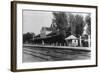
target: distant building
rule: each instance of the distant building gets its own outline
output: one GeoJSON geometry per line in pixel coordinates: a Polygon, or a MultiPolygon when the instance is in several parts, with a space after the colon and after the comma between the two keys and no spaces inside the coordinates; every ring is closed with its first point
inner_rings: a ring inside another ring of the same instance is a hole
{"type": "Polygon", "coordinates": [[[81,35],[88,35],[88,24],[85,24],[84,28],[83,29],[83,34],[81,35]]]}
{"type": "Polygon", "coordinates": [[[41,38],[45,38],[46,36],[52,32],[51,28],[47,27],[42,27],[42,29],[40,31],[40,36],[41,38]]]}
{"type": "Polygon", "coordinates": [[[65,38],[66,42],[67,43],[69,43],[66,45],[70,46],[74,46],[74,47],[78,46],[78,38],[73,35],[68,36],[70,37],[65,38]]]}
{"type": "Polygon", "coordinates": [[[50,45],[54,44],[58,45],[56,44],[61,45],[62,44],[63,46],[65,42],[66,43],[65,41],[59,33],[59,31],[57,30],[55,31],[51,29],[53,28],[46,27],[42,27],[41,31],[40,29],[40,34],[36,35],[34,39],[34,43],[37,44],[45,44],[50,45]]]}
{"type": "Polygon", "coordinates": [[[89,26],[88,28],[88,24],[85,24],[84,28],[83,29],[83,33],[81,37],[82,42],[82,46],[85,47],[90,47],[91,45],[91,37],[88,30],[89,26]]]}

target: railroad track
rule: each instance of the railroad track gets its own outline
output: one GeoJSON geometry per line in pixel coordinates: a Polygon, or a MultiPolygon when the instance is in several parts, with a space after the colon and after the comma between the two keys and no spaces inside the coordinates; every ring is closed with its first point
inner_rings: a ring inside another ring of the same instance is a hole
{"type": "Polygon", "coordinates": [[[26,47],[26,48],[24,47],[23,52],[27,54],[41,59],[45,61],[58,61],[59,60],[60,61],[60,60],[75,60],[79,58],[82,59],[83,56],[84,58],[87,57],[87,58],[91,56],[87,54],[88,52],[86,54],[84,54],[84,51],[82,55],[81,53],[76,51],[76,53],[73,53],[73,51],[70,50],[60,50],[58,51],[57,49],[53,49],[53,51],[51,49],[48,49],[48,48],[47,49],[44,49],[42,48],[42,49],[41,48],[35,48],[34,50],[33,48],[30,47],[26,47]],[[79,55],[77,56],[77,55],[79,55]],[[51,50],[51,51],[50,51],[51,50]],[[81,55],[80,55],[81,54],[81,55]],[[79,57],[80,56],[80,57],[79,57]]]}
{"type": "Polygon", "coordinates": [[[50,61],[59,60],[67,60],[65,59],[70,60],[72,59],[70,58],[65,58],[67,57],[69,57],[65,55],[67,54],[58,53],[60,52],[56,53],[56,55],[51,52],[46,51],[42,51],[42,52],[38,50],[28,49],[24,49],[24,53],[37,57],[42,59],[46,61],[50,61]],[[65,56],[66,56],[66,57],[62,57],[65,56]]]}
{"type": "MultiPolygon", "coordinates": [[[[84,53],[82,54],[87,53],[84,55],[88,55],[86,54],[92,51],[89,51],[79,50],[67,49],[68,50],[64,49],[54,49],[52,50],[56,53],[67,54],[71,55],[76,54],[80,54],[84,53]],[[74,51],[74,52],[73,53],[73,51],[74,51]]],[[[44,51],[47,55],[47,53],[50,48],[46,48],[44,49],[43,47],[41,50],[40,49],[38,50],[37,48],[38,51],[42,52],[41,51],[42,50],[43,53],[44,51]]],[[[28,47],[28,49],[33,50],[34,50],[33,47],[28,47]]]]}

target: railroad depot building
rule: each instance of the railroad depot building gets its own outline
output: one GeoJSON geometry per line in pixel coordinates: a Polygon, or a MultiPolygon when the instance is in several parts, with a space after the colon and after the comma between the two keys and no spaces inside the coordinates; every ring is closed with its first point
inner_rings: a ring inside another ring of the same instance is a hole
{"type": "Polygon", "coordinates": [[[77,37],[74,35],[73,35],[70,33],[67,34],[66,38],[61,38],[63,37],[59,34],[57,33],[60,31],[52,31],[52,29],[48,27],[42,27],[41,31],[40,29],[40,34],[39,34],[33,38],[35,39],[33,40],[34,44],[43,45],[49,45],[53,46],[51,45],[56,46],[65,46],[78,47],[78,46],[81,47],[90,47],[90,35],[86,34],[81,35],[83,36],[77,37]]]}

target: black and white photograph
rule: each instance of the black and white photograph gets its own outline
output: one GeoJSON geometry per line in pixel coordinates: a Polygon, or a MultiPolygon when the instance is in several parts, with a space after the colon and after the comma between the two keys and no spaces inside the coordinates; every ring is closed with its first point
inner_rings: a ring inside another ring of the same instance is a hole
{"type": "Polygon", "coordinates": [[[23,62],[35,62],[50,61],[71,60],[79,60],[90,59],[91,57],[91,13],[87,13],[65,12],[41,11],[27,10],[23,10],[23,44],[23,62]]]}
{"type": "Polygon", "coordinates": [[[11,13],[12,11],[11,24],[11,31],[12,29],[11,40],[11,67],[12,71],[22,71],[41,70],[55,69],[72,68],[93,67],[97,66],[97,20],[97,6],[80,5],[64,4],[50,3],[30,2],[25,2],[13,1],[12,4],[12,8],[11,13]]]}

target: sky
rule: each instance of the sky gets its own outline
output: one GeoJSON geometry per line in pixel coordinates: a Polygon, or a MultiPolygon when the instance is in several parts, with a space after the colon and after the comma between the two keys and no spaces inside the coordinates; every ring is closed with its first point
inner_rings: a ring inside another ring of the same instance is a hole
{"type": "Polygon", "coordinates": [[[34,32],[36,35],[40,33],[41,27],[50,27],[50,26],[52,22],[53,17],[52,12],[36,11],[34,11],[24,10],[23,13],[23,33],[32,32],[34,32]]]}
{"type": "MultiPolygon", "coordinates": [[[[40,31],[42,27],[50,27],[50,26],[52,22],[53,16],[52,12],[42,11],[26,10],[23,10],[23,33],[32,32],[36,33],[34,34],[36,35],[40,34],[40,31]]],[[[84,19],[87,14],[88,13],[73,13],[74,15],[79,14],[79,15],[83,15],[84,19]]]]}

